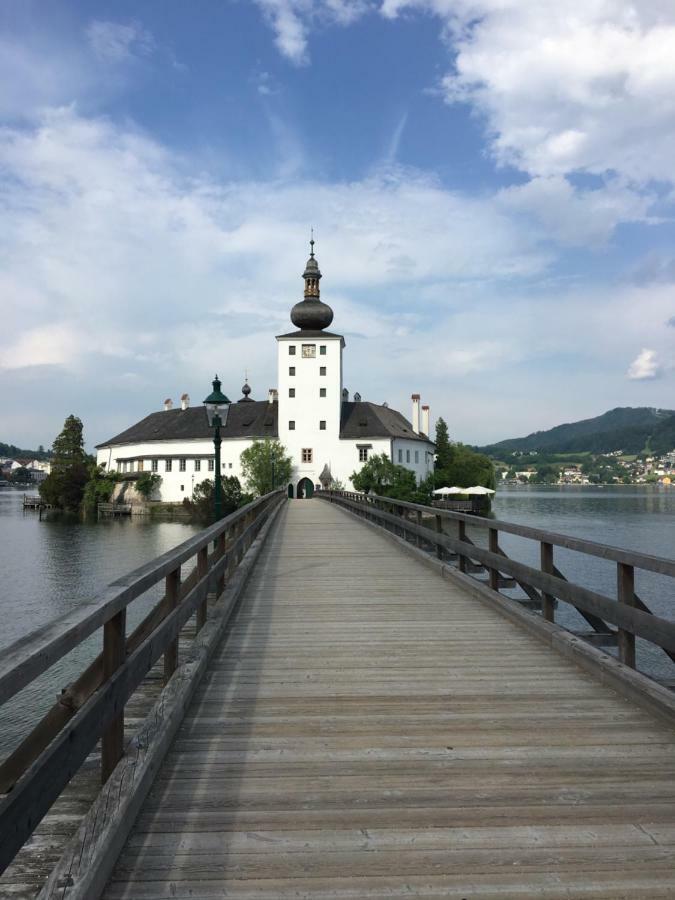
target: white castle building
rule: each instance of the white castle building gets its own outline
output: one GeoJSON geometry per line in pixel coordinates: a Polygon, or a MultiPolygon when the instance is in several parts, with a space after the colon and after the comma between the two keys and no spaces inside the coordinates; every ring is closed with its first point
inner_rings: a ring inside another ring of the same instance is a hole
{"type": "MultiPolygon", "coordinates": [[[[314,490],[336,479],[352,490],[350,477],[373,455],[386,454],[392,461],[414,472],[419,483],[433,470],[435,445],[429,438],[429,406],[420,406],[420,394],[412,394],[412,424],[400,413],[384,405],[363,401],[358,393],[351,400],[343,382],[344,337],[326,330],[333,320],[333,310],[320,299],[320,272],[311,240],[311,251],[303,276],[305,282],[304,299],[293,307],[290,317],[297,330],[277,336],[277,389],[270,389],[267,400],[254,401],[247,383],[242,389],[242,399],[231,404],[222,435],[221,457],[222,475],[242,477],[239,455],[256,440],[279,439],[293,462],[292,481],[286,486],[290,497],[310,497],[314,490]]],[[[97,446],[97,463],[122,473],[149,471],[161,474],[162,481],[156,498],[171,503],[191,496],[194,486],[214,475],[215,463],[213,437],[204,406],[190,407],[188,395],[183,395],[180,408],[174,409],[171,401],[165,401],[164,410],[152,413],[122,433],[97,446]]]]}

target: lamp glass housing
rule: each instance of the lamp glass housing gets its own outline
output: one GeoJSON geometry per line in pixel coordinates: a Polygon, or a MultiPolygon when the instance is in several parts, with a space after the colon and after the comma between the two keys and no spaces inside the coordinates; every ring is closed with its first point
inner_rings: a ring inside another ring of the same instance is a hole
{"type": "Polygon", "coordinates": [[[222,427],[226,425],[230,404],[230,400],[221,392],[221,383],[217,376],[212,383],[214,391],[203,401],[206,409],[209,427],[214,427],[216,424],[222,427]],[[214,417],[219,416],[219,421],[214,417]]]}

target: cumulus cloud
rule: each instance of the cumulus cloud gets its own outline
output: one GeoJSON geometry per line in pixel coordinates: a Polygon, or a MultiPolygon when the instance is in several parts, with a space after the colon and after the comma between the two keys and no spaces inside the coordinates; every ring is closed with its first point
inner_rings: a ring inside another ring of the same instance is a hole
{"type": "Polygon", "coordinates": [[[628,378],[634,380],[649,380],[657,378],[661,373],[661,367],[655,350],[644,348],[640,352],[630,365],[626,373],[628,378]]]}
{"type": "Polygon", "coordinates": [[[382,14],[391,18],[410,8],[424,9],[441,17],[455,56],[454,68],[442,81],[448,102],[469,102],[486,117],[492,152],[499,163],[512,165],[535,176],[549,177],[577,171],[599,174],[613,173],[641,185],[655,178],[672,182],[675,144],[675,8],[669,0],[651,0],[637,4],[629,0],[570,0],[558,5],[532,0],[384,0],[382,14]]]}
{"type": "Polygon", "coordinates": [[[310,28],[315,24],[328,23],[342,25],[349,25],[365,13],[371,4],[365,0],[253,0],[260,8],[275,34],[275,42],[281,54],[296,65],[303,65],[309,62],[308,47],[308,36],[310,28]]]}
{"type": "Polygon", "coordinates": [[[139,22],[122,23],[103,20],[94,20],[86,27],[86,36],[91,47],[98,58],[106,62],[115,64],[125,62],[137,56],[142,57],[150,55],[155,50],[155,42],[153,37],[139,22]]]}

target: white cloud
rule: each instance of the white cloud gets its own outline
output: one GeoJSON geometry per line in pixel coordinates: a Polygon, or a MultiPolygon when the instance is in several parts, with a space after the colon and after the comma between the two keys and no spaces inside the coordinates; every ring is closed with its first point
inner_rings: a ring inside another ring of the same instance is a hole
{"type": "Polygon", "coordinates": [[[280,53],[296,65],[303,65],[309,62],[308,47],[308,36],[310,28],[316,24],[329,23],[345,26],[350,24],[365,13],[371,4],[366,0],[253,0],[260,8],[275,34],[275,42],[280,53]]]}
{"type": "Polygon", "coordinates": [[[628,378],[632,380],[648,380],[657,378],[661,373],[661,367],[655,350],[644,348],[640,352],[630,365],[626,373],[628,378]]]}
{"type": "Polygon", "coordinates": [[[543,3],[539,0],[384,0],[381,8],[384,15],[393,18],[409,7],[427,10],[441,17],[455,56],[455,67],[442,82],[449,102],[471,102],[486,118],[492,152],[499,162],[545,178],[577,171],[601,175],[613,173],[640,185],[655,179],[674,181],[675,128],[675,7],[670,0],[568,0],[561,4],[543,3]]]}
{"type": "Polygon", "coordinates": [[[98,58],[108,63],[117,64],[125,62],[137,56],[142,57],[150,55],[155,50],[155,42],[153,36],[138,22],[123,23],[101,20],[94,20],[86,27],[86,35],[90,45],[98,58]]]}

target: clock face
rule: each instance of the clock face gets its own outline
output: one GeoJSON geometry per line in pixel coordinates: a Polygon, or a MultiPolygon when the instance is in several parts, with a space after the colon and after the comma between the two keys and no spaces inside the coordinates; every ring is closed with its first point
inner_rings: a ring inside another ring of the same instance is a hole
{"type": "Polygon", "coordinates": [[[316,354],[316,345],[312,344],[302,344],[302,358],[315,358],[316,354]]]}

